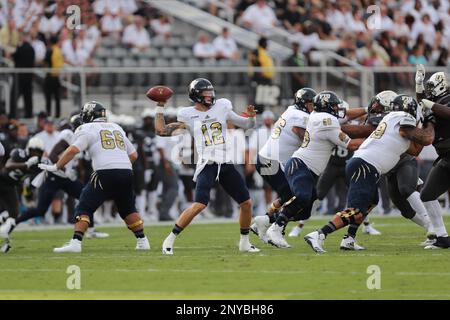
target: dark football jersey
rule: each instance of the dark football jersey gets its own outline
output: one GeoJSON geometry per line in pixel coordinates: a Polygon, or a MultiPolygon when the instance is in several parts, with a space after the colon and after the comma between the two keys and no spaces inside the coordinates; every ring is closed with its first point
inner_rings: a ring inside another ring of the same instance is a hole
{"type": "MultiPolygon", "coordinates": [[[[435,135],[435,139],[433,144],[437,152],[441,156],[446,155],[450,158],[450,121],[436,116],[435,135]]],[[[446,106],[450,108],[450,93],[436,100],[436,103],[446,106]]]]}
{"type": "MultiPolygon", "coordinates": [[[[11,184],[16,184],[23,180],[27,175],[34,175],[40,172],[40,170],[37,165],[30,168],[29,170],[15,169],[10,170],[10,169],[3,168],[0,174],[1,176],[1,180],[6,183],[11,184]]],[[[25,150],[17,148],[11,151],[9,158],[12,162],[19,163],[24,163],[30,158],[27,154],[25,150]]]]}

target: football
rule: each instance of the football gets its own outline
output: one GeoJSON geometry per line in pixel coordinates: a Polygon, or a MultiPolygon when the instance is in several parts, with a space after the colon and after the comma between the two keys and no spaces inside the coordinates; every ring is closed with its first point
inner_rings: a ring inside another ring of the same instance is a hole
{"type": "Polygon", "coordinates": [[[173,94],[173,90],[168,87],[159,85],[160,86],[155,86],[150,88],[147,92],[146,95],[149,99],[154,101],[157,102],[164,102],[171,98],[173,94]]]}

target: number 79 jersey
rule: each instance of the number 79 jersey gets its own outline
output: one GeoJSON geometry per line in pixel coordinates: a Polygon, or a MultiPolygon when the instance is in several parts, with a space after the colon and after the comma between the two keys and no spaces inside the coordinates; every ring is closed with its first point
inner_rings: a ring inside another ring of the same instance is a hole
{"type": "Polygon", "coordinates": [[[354,157],[360,158],[373,165],[378,170],[380,174],[384,174],[390,171],[397,164],[400,159],[400,156],[407,151],[411,141],[401,136],[399,132],[400,127],[416,127],[416,119],[408,113],[401,111],[396,112],[391,112],[384,117],[379,124],[374,132],[363,143],[354,154],[354,157]]]}
{"type": "Polygon", "coordinates": [[[128,155],[134,153],[135,149],[123,130],[120,126],[114,123],[99,121],[95,122],[84,124],[76,129],[73,145],[81,151],[87,150],[92,160],[92,165],[94,170],[117,169],[133,169],[128,155]]]}

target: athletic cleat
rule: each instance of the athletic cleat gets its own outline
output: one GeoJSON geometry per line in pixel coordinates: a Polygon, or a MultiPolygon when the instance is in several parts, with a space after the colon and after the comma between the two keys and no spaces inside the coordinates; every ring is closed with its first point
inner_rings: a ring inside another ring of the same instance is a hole
{"type": "Polygon", "coordinates": [[[174,240],[173,240],[168,237],[164,240],[162,247],[162,253],[165,255],[173,255],[173,248],[174,240]]]}
{"type": "Polygon", "coordinates": [[[372,224],[368,224],[370,225],[364,225],[363,227],[363,231],[365,234],[374,235],[381,235],[381,232],[380,232],[374,228],[372,224]]]}
{"type": "Polygon", "coordinates": [[[6,210],[0,213],[0,225],[1,225],[6,221],[9,216],[8,212],[6,210]]]}
{"type": "Polygon", "coordinates": [[[300,235],[303,228],[302,228],[297,225],[290,231],[291,232],[287,235],[290,237],[298,237],[300,235]]]}
{"type": "Polygon", "coordinates": [[[250,231],[254,234],[258,236],[258,229],[256,225],[256,223],[253,223],[250,227],[250,231]]]}
{"type": "Polygon", "coordinates": [[[0,252],[5,253],[7,253],[11,248],[11,244],[9,239],[6,239],[2,245],[0,247],[0,252]]]}
{"type": "Polygon", "coordinates": [[[450,247],[450,239],[447,235],[447,237],[437,237],[435,243],[431,245],[426,246],[424,249],[449,249],[450,247]]]}
{"type": "Polygon", "coordinates": [[[325,235],[316,231],[315,231],[308,234],[304,237],[304,239],[313,250],[317,253],[323,253],[327,252],[323,249],[324,239],[325,241],[325,235]]]}
{"type": "Polygon", "coordinates": [[[71,239],[70,242],[67,243],[63,246],[58,248],[54,248],[53,252],[56,253],[80,253],[82,250],[81,241],[76,239],[71,239]]]}
{"type": "Polygon", "coordinates": [[[260,252],[260,249],[257,248],[248,241],[249,240],[245,241],[241,240],[239,244],[239,250],[240,252],[244,252],[255,253],[260,252]]]}
{"type": "Polygon", "coordinates": [[[5,239],[9,238],[9,234],[12,232],[16,225],[15,220],[14,218],[7,218],[5,222],[0,226],[0,238],[4,238],[5,239]]]}
{"type": "Polygon", "coordinates": [[[107,233],[96,231],[95,229],[91,230],[87,229],[89,230],[86,233],[86,237],[89,238],[105,238],[109,237],[109,234],[107,233]]]}
{"type": "Polygon", "coordinates": [[[269,240],[269,243],[279,248],[289,248],[291,247],[284,238],[283,235],[283,227],[280,226],[275,223],[274,222],[267,231],[267,235],[269,240]]]}
{"type": "MultiPolygon", "coordinates": [[[[266,215],[262,216],[258,216],[254,218],[254,223],[252,226],[255,226],[256,231],[258,236],[261,240],[262,241],[267,244],[269,240],[267,235],[267,231],[270,226],[269,217],[266,215]]],[[[251,226],[251,230],[254,232],[252,229],[253,229],[251,226]]]]}
{"type": "Polygon", "coordinates": [[[421,246],[425,247],[428,246],[432,245],[436,242],[437,238],[438,237],[434,234],[427,234],[427,237],[425,241],[421,243],[421,246]]]}
{"type": "Polygon", "coordinates": [[[136,250],[150,250],[150,244],[147,238],[148,237],[143,237],[145,238],[139,238],[137,239],[136,250]]]}
{"type": "Polygon", "coordinates": [[[356,251],[365,250],[365,248],[357,244],[356,240],[352,237],[348,235],[345,235],[341,242],[340,247],[341,251],[342,250],[356,251]]]}

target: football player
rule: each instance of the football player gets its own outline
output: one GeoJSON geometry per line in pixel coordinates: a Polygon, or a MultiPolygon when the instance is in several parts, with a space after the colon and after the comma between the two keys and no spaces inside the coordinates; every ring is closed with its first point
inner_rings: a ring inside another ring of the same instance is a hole
{"type": "Polygon", "coordinates": [[[431,249],[450,248],[450,241],[442,219],[441,208],[437,200],[440,195],[449,190],[450,184],[450,84],[448,75],[443,72],[438,72],[433,74],[424,85],[425,69],[422,65],[418,65],[416,75],[416,91],[417,99],[423,104],[424,112],[435,125],[435,136],[433,144],[439,156],[428,176],[421,192],[421,198],[428,210],[429,215],[437,236],[435,243],[427,247],[431,249]]]}
{"type": "Polygon", "coordinates": [[[2,217],[3,223],[0,227],[0,238],[9,239],[9,235],[15,226],[15,218],[17,218],[19,211],[19,197],[17,188],[27,176],[33,177],[41,171],[38,167],[38,165],[44,153],[44,144],[41,139],[34,137],[29,140],[25,150],[16,148],[16,149],[11,150],[10,156],[4,167],[0,173],[0,212],[2,212],[2,217]]]}
{"type": "MultiPolygon", "coordinates": [[[[418,167],[417,162],[414,156],[407,153],[400,155],[400,159],[393,169],[386,174],[388,185],[387,185],[390,198],[395,205],[400,211],[403,217],[409,219],[425,229],[427,233],[427,239],[423,244],[425,246],[434,241],[436,237],[425,207],[420,198],[419,192],[417,191],[418,177],[418,167]]],[[[391,110],[390,104],[398,95],[394,92],[389,90],[381,92],[372,98],[368,110],[368,116],[366,120],[366,126],[362,127],[363,137],[369,136],[369,130],[375,130],[381,121],[391,110]]],[[[348,230],[341,243],[341,249],[350,250],[363,250],[364,248],[358,245],[355,241],[356,233],[359,226],[350,224],[348,230]]],[[[350,136],[355,135],[362,138],[361,132],[357,133],[360,128],[349,125],[350,126],[343,126],[343,130],[350,134],[350,136]]]]}
{"type": "Polygon", "coordinates": [[[80,200],[75,210],[76,223],[73,238],[66,245],[54,249],[54,253],[71,252],[82,252],[82,240],[97,209],[105,200],[114,200],[117,206],[119,214],[129,228],[134,234],[137,240],[136,250],[150,250],[150,244],[144,233],[144,224],[135,206],[135,197],[133,185],[132,163],[138,158],[137,152],[123,130],[119,125],[107,121],[106,110],[102,104],[95,101],[87,102],[82,108],[81,115],[83,124],[76,129],[74,140],[54,165],[39,164],[40,168],[52,173],[62,170],[78,153],[87,150],[92,160],[93,172],[89,182],[83,189],[80,196],[80,200]]]}
{"type": "Polygon", "coordinates": [[[242,177],[231,162],[230,154],[227,150],[226,136],[227,120],[229,120],[234,124],[245,129],[254,128],[256,113],[253,106],[247,106],[247,112],[248,118],[236,114],[230,101],[226,99],[216,99],[214,88],[209,80],[199,77],[191,82],[188,89],[189,99],[195,104],[190,107],[184,107],[179,110],[177,118],[178,122],[174,122],[166,125],[164,118],[164,102],[158,103],[155,126],[157,134],[161,136],[184,133],[182,129],[188,129],[193,137],[198,155],[196,168],[193,179],[196,183],[194,203],[180,215],[168,237],[164,241],[162,247],[163,254],[173,255],[173,248],[175,239],[208,204],[210,197],[210,191],[217,179],[224,189],[240,206],[240,237],[239,250],[243,252],[258,252],[260,251],[249,242],[249,233],[252,215],[252,203],[250,199],[249,192],[242,177]]]}
{"type": "Polygon", "coordinates": [[[290,204],[285,206],[273,224],[267,231],[267,235],[270,241],[276,246],[281,248],[290,247],[282,234],[283,229],[289,220],[305,220],[310,217],[312,205],[317,198],[316,187],[318,177],[324,170],[335,146],[341,146],[351,151],[356,150],[362,142],[362,139],[350,139],[342,130],[337,117],[342,117],[341,112],[342,101],[334,92],[328,91],[322,91],[314,97],[314,111],[310,114],[301,147],[298,149],[288,161],[285,168],[285,174],[291,190],[295,198],[290,204]]]}
{"type": "MultiPolygon", "coordinates": [[[[74,198],[79,199],[83,185],[77,178],[75,169],[74,168],[74,159],[66,165],[65,170],[66,171],[48,172],[43,183],[39,186],[37,206],[34,208],[30,208],[17,217],[12,225],[17,225],[32,218],[45,215],[56,193],[60,190],[62,190],[74,198]]],[[[49,159],[52,163],[56,163],[64,150],[73,142],[74,136],[74,131],[82,124],[81,120],[81,116],[78,114],[72,116],[70,120],[71,129],[65,129],[60,132],[60,141],[56,143],[49,155],[49,159]]],[[[107,237],[108,234],[98,232],[91,226],[86,233],[92,237],[107,237]]]]}
{"type": "Polygon", "coordinates": [[[423,146],[431,144],[434,136],[433,124],[427,121],[424,125],[424,130],[418,127],[420,112],[419,106],[414,98],[406,95],[399,95],[390,103],[393,111],[386,115],[376,128],[355,153],[353,158],[346,164],[346,176],[349,183],[349,188],[347,202],[348,208],[336,214],[331,221],[319,230],[307,234],[304,239],[316,253],[324,253],[323,243],[327,235],[348,225],[352,225],[355,230],[363,221],[365,217],[378,202],[377,184],[380,176],[392,170],[399,161],[402,154],[406,152],[416,156],[421,150],[423,146]]]}
{"type": "Polygon", "coordinates": [[[301,144],[304,136],[309,115],[313,109],[313,100],[317,93],[312,88],[302,88],[296,92],[294,99],[294,105],[289,106],[276,122],[269,138],[258,153],[256,169],[263,178],[277,193],[279,198],[272,203],[265,216],[259,216],[255,217],[251,230],[258,235],[263,242],[267,243],[267,238],[266,231],[275,220],[274,213],[278,212],[282,205],[292,198],[293,196],[283,170],[286,163],[301,144]]]}

